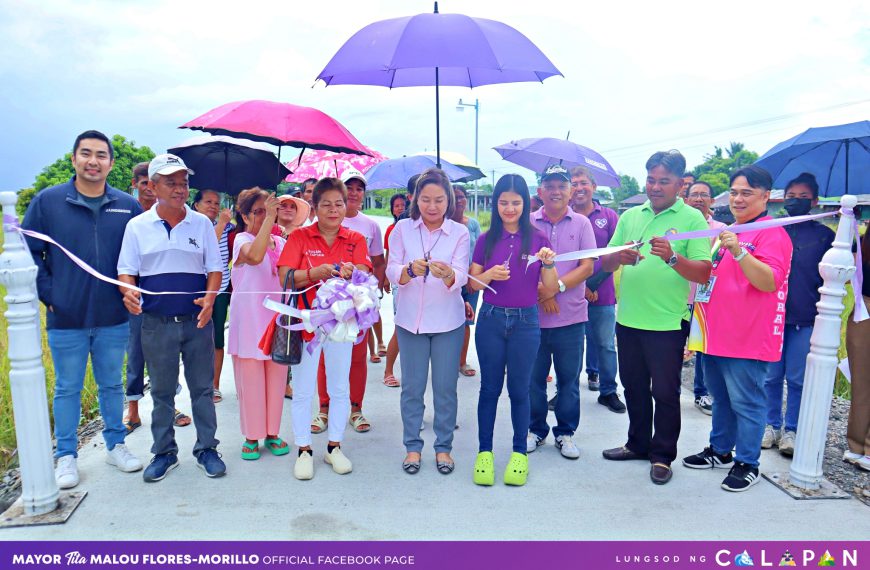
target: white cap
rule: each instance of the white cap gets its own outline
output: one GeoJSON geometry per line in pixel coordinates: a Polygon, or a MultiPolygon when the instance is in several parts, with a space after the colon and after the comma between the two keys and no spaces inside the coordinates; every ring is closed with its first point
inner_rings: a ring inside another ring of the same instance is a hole
{"type": "Polygon", "coordinates": [[[162,154],[155,157],[150,161],[148,169],[148,176],[150,180],[155,174],[166,175],[172,174],[179,171],[186,170],[190,175],[194,174],[193,170],[187,167],[183,160],[178,156],[171,154],[162,154]]]}
{"type": "Polygon", "coordinates": [[[353,179],[357,179],[362,182],[364,187],[367,186],[367,181],[365,177],[361,172],[354,168],[351,168],[345,171],[344,171],[341,178],[342,182],[346,184],[349,180],[353,179]]]}

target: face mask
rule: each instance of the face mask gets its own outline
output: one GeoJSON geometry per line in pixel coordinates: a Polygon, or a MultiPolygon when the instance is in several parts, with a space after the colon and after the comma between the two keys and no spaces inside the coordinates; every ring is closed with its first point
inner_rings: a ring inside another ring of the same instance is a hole
{"type": "Polygon", "coordinates": [[[786,198],[784,201],[784,207],[790,216],[796,216],[805,215],[810,212],[812,205],[812,200],[804,198],[786,198]]]}

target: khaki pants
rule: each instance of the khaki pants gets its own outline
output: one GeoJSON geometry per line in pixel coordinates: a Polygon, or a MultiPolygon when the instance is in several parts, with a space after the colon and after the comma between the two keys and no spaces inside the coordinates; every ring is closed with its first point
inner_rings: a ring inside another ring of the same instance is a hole
{"type": "MultiPolygon", "coordinates": [[[[854,323],[851,315],[847,324],[846,342],[851,379],[852,397],[847,430],[848,447],[851,452],[870,456],[870,320],[854,323]]],[[[866,306],[870,307],[870,297],[862,297],[866,306]]]]}

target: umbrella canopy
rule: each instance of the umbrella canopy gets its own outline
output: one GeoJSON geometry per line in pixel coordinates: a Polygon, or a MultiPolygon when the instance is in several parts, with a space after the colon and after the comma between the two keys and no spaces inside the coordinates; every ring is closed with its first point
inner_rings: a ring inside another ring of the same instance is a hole
{"type": "MultiPolygon", "coordinates": [[[[365,174],[367,179],[367,189],[373,190],[378,189],[402,189],[407,187],[407,183],[410,177],[436,166],[435,158],[428,155],[411,156],[387,160],[375,165],[365,174]]],[[[457,166],[442,160],[441,167],[445,172],[452,182],[463,182],[468,181],[469,174],[457,166]]]]}
{"type": "MultiPolygon", "coordinates": [[[[467,172],[471,176],[465,180],[468,182],[487,177],[482,170],[470,159],[460,153],[451,151],[441,151],[441,156],[447,161],[467,172]]],[[[437,157],[435,153],[428,151],[417,153],[419,155],[425,155],[437,157]]]]}
{"type": "Polygon", "coordinates": [[[318,150],[305,150],[295,159],[287,163],[287,167],[294,171],[288,176],[285,181],[300,183],[309,178],[314,178],[318,179],[330,176],[338,176],[338,173],[352,167],[364,173],[375,165],[388,159],[385,155],[367,148],[367,155],[352,154],[318,150]]]}
{"type": "Polygon", "coordinates": [[[282,165],[267,144],[223,136],[200,136],[185,141],[167,151],[182,158],[187,166],[196,172],[190,176],[190,186],[200,190],[213,190],[235,195],[245,189],[257,186],[273,190],[290,171],[282,165]]]}
{"type": "Polygon", "coordinates": [[[761,157],[755,164],[767,170],[774,177],[774,187],[784,188],[787,183],[804,171],[814,174],[818,182],[820,196],[840,196],[844,194],[870,194],[870,121],[862,121],[849,124],[812,128],[775,146],[761,157]]]}
{"type": "Polygon", "coordinates": [[[554,164],[559,164],[567,168],[578,166],[586,167],[594,176],[597,184],[610,187],[618,187],[620,183],[620,178],[608,161],[598,153],[591,149],[564,139],[548,138],[526,138],[513,141],[494,147],[503,159],[532,170],[538,173],[544,172],[548,167],[554,164]]]}
{"type": "Polygon", "coordinates": [[[260,100],[231,102],[211,110],[179,127],[202,131],[217,135],[234,136],[278,146],[289,146],[358,154],[367,154],[367,149],[345,127],[332,117],[316,109],[284,103],[260,100]]]}
{"type": "Polygon", "coordinates": [[[491,84],[535,81],[540,82],[550,76],[562,74],[531,41],[515,29],[497,21],[458,14],[439,14],[436,1],[434,13],[385,20],[373,23],[356,32],[337,52],[317,77],[329,85],[375,85],[388,87],[435,86],[436,118],[436,162],[440,159],[439,85],[474,87],[491,84]]]}

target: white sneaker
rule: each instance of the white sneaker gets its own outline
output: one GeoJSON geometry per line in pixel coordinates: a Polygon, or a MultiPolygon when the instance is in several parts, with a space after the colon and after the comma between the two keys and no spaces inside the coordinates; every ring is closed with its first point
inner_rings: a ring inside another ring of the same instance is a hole
{"type": "Polygon", "coordinates": [[[129,451],[125,444],[117,444],[113,449],[107,452],[106,463],[114,466],[123,472],[135,472],[143,469],[143,464],[138,458],[129,451]]]}
{"type": "Polygon", "coordinates": [[[780,440],[781,435],[779,430],[775,430],[771,425],[766,425],[763,437],[761,443],[761,449],[769,449],[778,444],[780,440]]]}
{"type": "Polygon", "coordinates": [[[843,461],[850,463],[864,470],[870,471],[870,456],[860,454],[851,452],[847,449],[844,453],[843,457],[843,461]]]}
{"type": "Polygon", "coordinates": [[[314,466],[312,453],[310,451],[306,452],[303,452],[297,459],[294,466],[294,475],[297,480],[309,480],[313,478],[314,472],[314,466]]]}
{"type": "Polygon", "coordinates": [[[781,454],[789,457],[793,456],[796,434],[794,431],[783,431],[782,435],[778,444],[779,450],[781,454]]]}
{"type": "Polygon", "coordinates": [[[529,432],[527,436],[527,453],[531,453],[535,451],[539,447],[545,443],[546,438],[540,438],[535,433],[529,432]]]}
{"type": "Polygon", "coordinates": [[[340,475],[350,473],[352,470],[352,463],[341,451],[340,447],[334,447],[332,452],[324,456],[324,461],[332,466],[334,472],[340,475]]]}
{"type": "Polygon", "coordinates": [[[55,473],[56,483],[60,489],[68,489],[77,486],[79,482],[79,477],[76,458],[72,455],[67,455],[58,459],[55,473]]]}
{"type": "Polygon", "coordinates": [[[556,438],[555,445],[559,449],[562,456],[569,459],[578,459],[580,456],[580,451],[576,446],[573,440],[570,436],[564,435],[556,438]]]}

